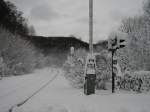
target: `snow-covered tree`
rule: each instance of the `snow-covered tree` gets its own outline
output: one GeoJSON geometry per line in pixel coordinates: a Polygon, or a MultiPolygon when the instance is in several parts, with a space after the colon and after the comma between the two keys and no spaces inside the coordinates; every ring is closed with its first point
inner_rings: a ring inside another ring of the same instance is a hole
{"type": "Polygon", "coordinates": [[[22,39],[19,35],[14,35],[6,30],[0,28],[0,53],[3,60],[3,62],[6,66],[5,67],[5,75],[20,75],[22,74],[31,72],[35,67],[35,59],[36,61],[35,51],[34,47],[27,41],[22,39]]]}
{"type": "Polygon", "coordinates": [[[66,73],[64,75],[69,81],[72,86],[78,88],[82,88],[84,84],[84,74],[85,64],[87,53],[87,51],[83,49],[80,49],[76,50],[73,56],[69,55],[67,60],[64,65],[65,66],[63,66],[66,73]]]}
{"type": "Polygon", "coordinates": [[[144,5],[144,14],[139,16],[133,17],[132,18],[130,17],[123,20],[121,25],[119,29],[119,30],[128,34],[127,38],[128,38],[129,41],[127,47],[123,50],[119,50],[118,54],[121,54],[128,57],[129,64],[128,66],[134,70],[150,70],[150,36],[150,18],[149,20],[150,14],[150,0],[147,0],[144,5]]]}
{"type": "Polygon", "coordinates": [[[105,50],[102,51],[96,55],[96,63],[97,69],[96,67],[97,82],[96,83],[97,89],[107,89],[106,86],[107,81],[111,78],[111,57],[109,57],[109,52],[105,50]]]}

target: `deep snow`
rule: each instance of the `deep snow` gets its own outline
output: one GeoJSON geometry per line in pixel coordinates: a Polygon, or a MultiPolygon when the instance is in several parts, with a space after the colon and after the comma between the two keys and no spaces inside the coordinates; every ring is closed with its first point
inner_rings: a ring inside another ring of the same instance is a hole
{"type": "Polygon", "coordinates": [[[0,112],[8,112],[9,108],[10,110],[11,106],[13,106],[21,102],[27,98],[31,95],[43,85],[48,81],[55,75],[59,73],[57,72],[60,72],[53,68],[47,68],[40,70],[36,70],[34,73],[26,75],[18,76],[16,76],[4,78],[1,80],[0,81],[0,112]]]}
{"type": "Polygon", "coordinates": [[[56,79],[54,80],[47,86],[41,91],[29,100],[23,105],[19,107],[13,108],[13,112],[150,112],[150,93],[145,93],[139,94],[132,92],[118,91],[114,94],[111,94],[111,90],[104,91],[100,90],[101,91],[96,91],[96,95],[85,96],[83,93],[83,89],[76,89],[71,87],[68,82],[63,76],[64,72],[60,69],[49,68],[45,68],[45,69],[35,71],[33,74],[26,75],[13,77],[4,78],[3,80],[0,80],[0,112],[8,112],[8,108],[9,109],[14,105],[21,102],[31,95],[41,87],[54,76],[57,75],[56,79]]]}
{"type": "Polygon", "coordinates": [[[71,87],[68,82],[63,76],[63,71],[58,73],[59,74],[57,78],[42,91],[39,93],[26,103],[20,107],[13,110],[15,111],[12,112],[150,112],[150,93],[146,93],[139,94],[131,92],[126,92],[124,91],[114,93],[116,94],[111,94],[111,90],[104,91],[100,90],[101,91],[96,91],[96,95],[85,96],[82,89],[76,89],[71,87]]]}

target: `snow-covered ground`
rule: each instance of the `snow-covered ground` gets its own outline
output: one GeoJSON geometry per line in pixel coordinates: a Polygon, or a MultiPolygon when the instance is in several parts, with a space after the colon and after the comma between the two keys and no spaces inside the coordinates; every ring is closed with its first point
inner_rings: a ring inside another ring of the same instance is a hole
{"type": "Polygon", "coordinates": [[[115,94],[111,94],[111,90],[103,91],[96,91],[96,95],[85,96],[82,89],[76,89],[71,87],[66,79],[62,76],[61,71],[55,80],[54,80],[44,89],[23,105],[18,108],[15,108],[13,112],[150,112],[150,93],[143,94],[145,93],[140,94],[129,92],[120,91],[122,92],[116,92],[115,94]]]}
{"type": "Polygon", "coordinates": [[[26,98],[30,96],[52,78],[60,72],[53,68],[47,68],[40,70],[36,70],[34,73],[26,75],[3,78],[3,80],[0,80],[0,112],[8,112],[9,108],[10,110],[11,106],[13,106],[21,102],[26,99],[26,98]]]}

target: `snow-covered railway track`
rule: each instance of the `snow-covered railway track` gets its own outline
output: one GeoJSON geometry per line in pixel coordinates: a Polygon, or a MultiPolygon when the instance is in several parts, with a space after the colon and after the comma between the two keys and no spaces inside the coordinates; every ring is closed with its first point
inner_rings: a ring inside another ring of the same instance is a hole
{"type": "Polygon", "coordinates": [[[5,78],[4,79],[0,81],[0,112],[8,112],[8,111],[10,108],[22,103],[26,100],[33,95],[34,97],[33,93],[34,93],[39,90],[40,91],[44,90],[39,88],[41,88],[49,82],[49,83],[53,80],[54,80],[56,75],[60,74],[60,69],[54,68],[43,68],[45,69],[37,70],[33,73],[28,75],[18,76],[11,77],[5,78]]]}
{"type": "Polygon", "coordinates": [[[60,71],[59,70],[56,70],[53,72],[53,69],[52,72],[54,74],[53,77],[50,80],[47,81],[38,89],[32,94],[24,100],[14,105],[9,110],[8,112],[13,112],[13,111],[15,108],[22,106],[23,104],[25,104],[27,101],[30,100],[32,97],[34,97],[35,95],[38,94],[39,92],[42,91],[43,89],[46,88],[58,75],[60,71]],[[55,72],[55,73],[54,73],[55,72]]]}
{"type": "MultiPolygon", "coordinates": [[[[19,90],[28,86],[30,86],[37,82],[41,80],[41,77],[36,76],[38,77],[36,81],[34,81],[30,79],[30,80],[26,82],[26,85],[20,85],[20,82],[17,83],[11,87],[11,86],[8,88],[4,88],[7,89],[9,90],[7,91],[6,91],[0,94],[0,100],[4,99],[5,97],[17,92],[19,90]],[[13,89],[8,89],[11,88],[13,89]]],[[[22,81],[24,81],[23,79],[22,81]]]]}

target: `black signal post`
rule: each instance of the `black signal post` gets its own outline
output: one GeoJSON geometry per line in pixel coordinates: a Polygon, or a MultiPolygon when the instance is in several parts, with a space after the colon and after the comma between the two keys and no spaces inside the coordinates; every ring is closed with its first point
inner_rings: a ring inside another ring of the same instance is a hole
{"type": "Polygon", "coordinates": [[[112,52],[112,93],[116,92],[115,91],[115,74],[113,70],[113,59],[115,51],[115,50],[110,51],[112,52]]]}
{"type": "Polygon", "coordinates": [[[116,76],[114,71],[113,68],[114,62],[113,58],[114,60],[114,55],[117,49],[110,49],[109,52],[110,50],[112,55],[111,56],[112,60],[111,58],[111,63],[112,75],[112,93],[116,92],[115,91],[115,76],[116,76]]]}
{"type": "Polygon", "coordinates": [[[112,72],[112,93],[115,93],[115,77],[116,75],[113,69],[114,62],[113,58],[114,60],[114,55],[118,48],[119,49],[125,47],[125,39],[121,39],[117,38],[117,36],[114,37],[116,38],[110,39],[109,38],[108,45],[108,50],[111,51],[112,55],[111,59],[112,57],[112,63],[111,61],[112,65],[111,64],[112,72]]]}

